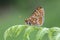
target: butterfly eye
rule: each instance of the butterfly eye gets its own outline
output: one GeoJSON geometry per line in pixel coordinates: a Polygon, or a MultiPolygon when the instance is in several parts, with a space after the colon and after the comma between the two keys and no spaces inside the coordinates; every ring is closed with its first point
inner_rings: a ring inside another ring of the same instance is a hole
{"type": "Polygon", "coordinates": [[[30,21],[28,24],[31,25],[30,21]]]}
{"type": "Polygon", "coordinates": [[[29,25],[30,25],[32,24],[28,21],[28,22],[25,23],[29,25]]]}
{"type": "Polygon", "coordinates": [[[31,22],[29,20],[25,20],[25,23],[29,25],[31,25],[31,22]]]}

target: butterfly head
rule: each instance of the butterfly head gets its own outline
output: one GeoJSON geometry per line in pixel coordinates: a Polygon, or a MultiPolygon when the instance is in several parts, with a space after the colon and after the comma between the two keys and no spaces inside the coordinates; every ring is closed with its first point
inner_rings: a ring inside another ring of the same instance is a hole
{"type": "Polygon", "coordinates": [[[31,23],[29,19],[25,19],[25,23],[29,25],[31,25],[31,23]]]}

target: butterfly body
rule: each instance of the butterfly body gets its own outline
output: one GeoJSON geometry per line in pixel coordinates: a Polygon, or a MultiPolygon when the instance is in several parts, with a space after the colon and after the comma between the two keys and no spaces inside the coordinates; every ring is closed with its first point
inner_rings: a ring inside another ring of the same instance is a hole
{"type": "Polygon", "coordinates": [[[25,20],[26,24],[33,25],[39,25],[39,26],[43,25],[44,21],[44,9],[41,7],[39,7],[35,10],[34,10],[33,14],[28,18],[25,20]]]}

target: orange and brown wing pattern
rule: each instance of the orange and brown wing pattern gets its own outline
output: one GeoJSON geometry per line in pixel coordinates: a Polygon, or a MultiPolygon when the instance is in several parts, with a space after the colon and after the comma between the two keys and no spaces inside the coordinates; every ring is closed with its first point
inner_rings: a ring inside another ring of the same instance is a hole
{"type": "Polygon", "coordinates": [[[44,19],[44,9],[42,7],[38,7],[35,11],[34,9],[33,15],[32,13],[32,16],[31,16],[25,20],[26,23],[30,25],[41,25],[39,26],[43,25],[44,19]]]}

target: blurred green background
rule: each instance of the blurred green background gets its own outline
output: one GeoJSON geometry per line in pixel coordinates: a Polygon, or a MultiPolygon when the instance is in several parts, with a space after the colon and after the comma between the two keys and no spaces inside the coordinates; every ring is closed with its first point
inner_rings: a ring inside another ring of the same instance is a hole
{"type": "Polygon", "coordinates": [[[0,0],[0,40],[3,40],[3,35],[5,30],[10,27],[14,25],[20,25],[20,24],[24,25],[25,24],[24,20],[26,19],[24,18],[28,18],[31,14],[32,15],[33,10],[37,7],[42,6],[45,10],[45,21],[43,27],[57,27],[55,26],[59,27],[60,25],[60,0],[0,0]]]}

